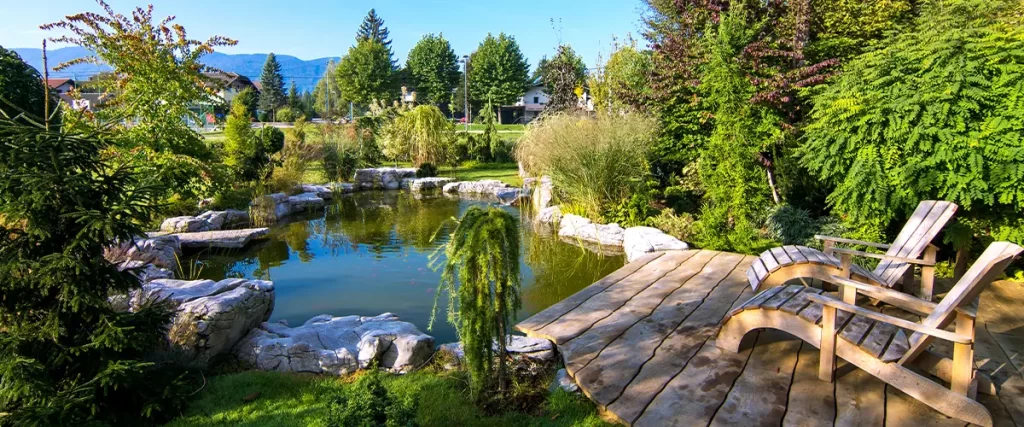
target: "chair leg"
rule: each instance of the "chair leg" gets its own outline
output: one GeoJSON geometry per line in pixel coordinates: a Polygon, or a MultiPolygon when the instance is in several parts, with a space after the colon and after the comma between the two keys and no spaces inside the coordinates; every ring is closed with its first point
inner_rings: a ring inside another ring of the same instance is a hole
{"type": "MultiPolygon", "coordinates": [[[[919,297],[928,301],[932,301],[935,276],[935,269],[934,265],[925,265],[921,267],[921,278],[918,295],[919,297]]],[[[934,264],[937,257],[937,247],[930,244],[926,249],[924,253],[924,261],[934,264]]]]}
{"type": "Polygon", "coordinates": [[[821,327],[819,373],[819,379],[829,382],[833,382],[834,377],[835,363],[836,333],[835,329],[837,308],[829,306],[824,306],[821,327]]]}
{"type": "MultiPolygon", "coordinates": [[[[955,393],[966,396],[971,395],[972,383],[974,382],[973,351],[973,343],[954,343],[953,360],[953,370],[951,378],[951,390],[955,393]]],[[[958,312],[956,320],[956,334],[974,336],[974,319],[970,316],[966,314],[958,312]]]]}

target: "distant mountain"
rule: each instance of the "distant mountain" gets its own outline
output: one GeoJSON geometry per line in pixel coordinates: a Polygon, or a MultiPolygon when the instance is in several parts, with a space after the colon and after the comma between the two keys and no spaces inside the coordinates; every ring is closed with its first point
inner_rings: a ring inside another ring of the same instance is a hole
{"type": "MultiPolygon", "coordinates": [[[[331,59],[338,61],[338,58],[320,58],[307,61],[291,56],[278,54],[277,59],[281,66],[281,72],[285,80],[285,90],[294,81],[299,92],[313,90],[317,82],[326,71],[326,66],[331,59]]],[[[227,54],[217,52],[206,56],[204,62],[211,67],[244,75],[253,80],[259,79],[267,54],[227,54]]],[[[58,64],[88,55],[90,51],[76,46],[51,50],[47,51],[48,61],[51,71],[51,77],[66,77],[76,79],[84,79],[103,71],[109,71],[111,67],[104,65],[80,64],[58,72],[51,70],[58,64]]],[[[14,50],[29,64],[38,70],[42,70],[41,48],[15,48],[14,50]]]]}

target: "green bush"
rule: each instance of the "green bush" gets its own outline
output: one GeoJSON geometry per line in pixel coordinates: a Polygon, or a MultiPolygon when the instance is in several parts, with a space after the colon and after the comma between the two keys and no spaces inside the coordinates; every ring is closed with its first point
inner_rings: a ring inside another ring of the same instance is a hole
{"type": "Polygon", "coordinates": [[[628,198],[606,209],[602,216],[605,223],[617,223],[624,228],[646,225],[649,218],[657,213],[651,206],[651,199],[645,192],[637,192],[628,198]]]}
{"type": "Polygon", "coordinates": [[[331,182],[341,182],[351,180],[355,174],[355,170],[365,164],[360,153],[361,148],[356,134],[358,130],[351,126],[337,126],[329,125],[321,127],[319,133],[311,137],[310,143],[314,145],[319,144],[322,154],[321,160],[325,177],[331,182]]]}
{"type": "Polygon", "coordinates": [[[677,214],[670,208],[666,208],[657,216],[650,218],[649,223],[653,226],[678,239],[688,242],[692,240],[694,217],[688,213],[683,213],[677,214]]]}
{"type": "Polygon", "coordinates": [[[656,122],[639,114],[606,115],[590,118],[564,114],[549,115],[530,125],[516,147],[515,156],[532,175],[551,175],[562,200],[569,204],[576,205],[591,219],[600,220],[605,212],[645,188],[649,168],[646,159],[646,152],[657,131],[656,122]]]}
{"type": "Polygon", "coordinates": [[[289,107],[283,107],[278,109],[275,117],[277,122],[294,122],[298,117],[298,113],[289,107]]]}
{"type": "Polygon", "coordinates": [[[787,204],[783,204],[776,207],[770,211],[766,224],[768,235],[772,238],[781,242],[786,245],[803,244],[812,239],[818,227],[818,225],[807,210],[797,208],[787,204]]]}
{"type": "Polygon", "coordinates": [[[424,163],[420,165],[417,171],[416,176],[420,178],[433,177],[437,176],[438,170],[436,166],[431,163],[424,163]]]}
{"type": "Polygon", "coordinates": [[[269,122],[270,117],[268,113],[263,111],[259,111],[256,117],[258,121],[261,122],[269,122]]]}
{"type": "Polygon", "coordinates": [[[326,418],[323,423],[329,427],[416,427],[417,400],[411,395],[400,396],[390,392],[384,386],[384,376],[388,374],[372,368],[359,378],[352,387],[340,390],[335,387],[324,387],[329,400],[326,418]]]}

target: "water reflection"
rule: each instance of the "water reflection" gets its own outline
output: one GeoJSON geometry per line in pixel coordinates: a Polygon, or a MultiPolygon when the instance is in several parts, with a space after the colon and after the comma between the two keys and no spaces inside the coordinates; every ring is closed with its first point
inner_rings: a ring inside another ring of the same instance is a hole
{"type": "MultiPolygon", "coordinates": [[[[426,330],[440,273],[429,269],[429,258],[447,239],[454,227],[452,220],[474,205],[490,205],[487,201],[459,199],[443,196],[414,196],[405,192],[366,192],[348,195],[332,202],[326,210],[297,217],[272,228],[269,239],[240,251],[205,251],[192,256],[203,265],[202,276],[206,278],[247,277],[274,280],[277,296],[272,320],[285,320],[295,326],[318,314],[347,315],[375,315],[385,312],[392,312],[426,330]]],[[[623,265],[622,256],[602,256],[561,241],[548,232],[534,230],[527,215],[512,207],[502,207],[522,219],[522,259],[523,308],[517,317],[525,318],[565,298],[623,265]]],[[[455,341],[455,330],[440,320],[429,333],[442,342],[455,341]]]]}

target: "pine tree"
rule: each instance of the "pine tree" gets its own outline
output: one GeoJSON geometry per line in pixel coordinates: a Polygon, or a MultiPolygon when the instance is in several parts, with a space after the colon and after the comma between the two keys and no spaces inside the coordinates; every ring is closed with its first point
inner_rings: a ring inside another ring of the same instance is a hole
{"type": "Polygon", "coordinates": [[[0,158],[4,158],[0,180],[0,310],[0,409],[3,425],[151,425],[159,415],[178,411],[186,395],[177,370],[145,358],[164,341],[165,328],[172,312],[162,304],[144,306],[132,311],[116,309],[110,297],[127,294],[140,286],[138,278],[129,271],[122,271],[104,258],[104,250],[116,242],[127,242],[145,231],[137,224],[147,223],[163,191],[148,184],[149,175],[109,154],[115,139],[108,134],[54,129],[0,118],[0,158]]]}
{"type": "Polygon", "coordinates": [[[381,44],[386,47],[389,54],[389,58],[393,68],[397,66],[391,46],[392,42],[390,38],[389,30],[384,25],[384,20],[376,14],[375,9],[371,9],[361,24],[356,37],[357,44],[364,40],[372,40],[381,44]]]}
{"type": "Polygon", "coordinates": [[[260,109],[273,117],[274,113],[277,109],[285,104],[286,100],[284,92],[284,82],[281,73],[281,67],[274,53],[269,53],[263,68],[260,81],[262,86],[259,105],[260,109]]]}
{"type": "Polygon", "coordinates": [[[290,85],[288,92],[287,99],[287,105],[294,110],[298,111],[302,111],[301,103],[294,80],[290,85]]]}

